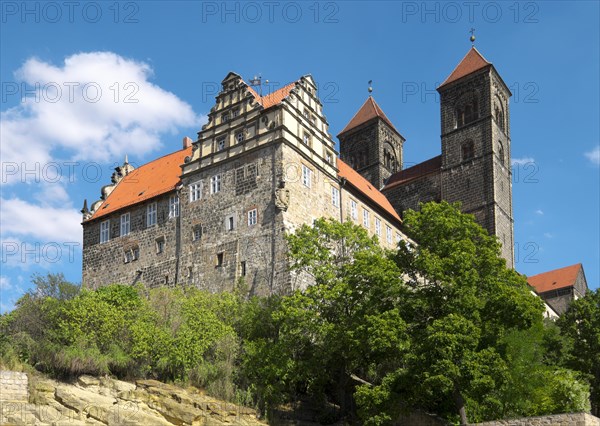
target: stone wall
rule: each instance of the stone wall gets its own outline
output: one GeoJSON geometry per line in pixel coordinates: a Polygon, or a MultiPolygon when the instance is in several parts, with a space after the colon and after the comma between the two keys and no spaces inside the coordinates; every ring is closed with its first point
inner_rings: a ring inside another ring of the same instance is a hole
{"type": "Polygon", "coordinates": [[[27,402],[29,397],[28,386],[28,378],[26,373],[11,371],[0,371],[0,401],[7,402],[27,402]]]}
{"type": "Polygon", "coordinates": [[[472,426],[555,426],[600,426],[600,419],[587,413],[571,413],[569,414],[564,414],[523,418],[517,419],[493,421],[475,424],[472,426]]]}

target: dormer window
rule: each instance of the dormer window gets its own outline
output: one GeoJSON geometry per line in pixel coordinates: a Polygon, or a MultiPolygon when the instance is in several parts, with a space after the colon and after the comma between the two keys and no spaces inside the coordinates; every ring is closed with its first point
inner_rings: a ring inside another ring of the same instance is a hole
{"type": "Polygon", "coordinates": [[[242,131],[240,131],[236,133],[235,138],[237,143],[242,143],[244,140],[244,132],[242,131]]]}
{"type": "Polygon", "coordinates": [[[216,143],[217,147],[217,151],[222,151],[225,149],[226,143],[226,139],[225,137],[222,137],[218,138],[216,143]]]}
{"type": "Polygon", "coordinates": [[[310,134],[308,132],[304,132],[303,135],[303,143],[308,146],[310,145],[310,134]]]}

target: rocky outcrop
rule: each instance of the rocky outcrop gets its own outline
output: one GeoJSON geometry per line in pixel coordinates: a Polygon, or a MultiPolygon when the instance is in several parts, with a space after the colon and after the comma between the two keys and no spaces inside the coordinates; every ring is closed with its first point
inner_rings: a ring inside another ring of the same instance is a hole
{"type": "Polygon", "coordinates": [[[224,402],[205,395],[197,389],[185,389],[153,380],[139,380],[135,384],[104,377],[81,376],[75,383],[64,383],[45,378],[30,377],[30,391],[29,402],[2,402],[0,408],[0,424],[21,425],[150,425],[163,426],[239,425],[255,426],[267,424],[258,420],[255,410],[224,402]]]}

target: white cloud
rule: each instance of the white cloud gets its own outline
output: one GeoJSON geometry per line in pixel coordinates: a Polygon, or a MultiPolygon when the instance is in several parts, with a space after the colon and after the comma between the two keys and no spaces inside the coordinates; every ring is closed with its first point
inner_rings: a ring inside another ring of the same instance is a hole
{"type": "Polygon", "coordinates": [[[596,146],[596,148],[595,148],[590,151],[585,153],[585,155],[592,163],[596,165],[600,165],[600,146],[596,146]]]}
{"type": "Polygon", "coordinates": [[[8,290],[12,288],[12,286],[8,277],[4,276],[0,276],[0,290],[8,290]]]}
{"type": "Polygon", "coordinates": [[[75,242],[80,244],[82,239],[81,223],[81,214],[74,208],[65,208],[37,205],[17,198],[7,199],[2,198],[0,206],[0,226],[3,240],[9,240],[13,236],[32,238],[41,243],[51,242],[62,243],[68,243],[75,242]]]}
{"type": "Polygon", "coordinates": [[[534,212],[539,215],[544,215],[544,212],[540,209],[538,209],[534,212]]]}
{"type": "Polygon", "coordinates": [[[519,165],[523,165],[536,162],[535,161],[534,158],[528,157],[524,157],[520,158],[514,158],[511,160],[511,164],[512,166],[519,165]]]}
{"type": "MultiPolygon", "coordinates": [[[[198,126],[202,119],[195,114],[190,106],[173,94],[150,82],[152,70],[148,64],[125,58],[111,52],[92,52],[77,54],[67,57],[59,67],[35,58],[28,59],[15,73],[14,87],[19,87],[20,104],[1,113],[0,131],[2,135],[0,153],[3,163],[14,163],[21,169],[24,162],[31,171],[35,163],[46,164],[61,155],[73,160],[106,162],[122,158],[126,151],[141,156],[159,148],[162,134],[173,134],[179,127],[198,126]],[[37,88],[35,95],[24,96],[26,87],[37,88]]],[[[21,181],[21,174],[7,175],[3,164],[3,183],[15,183],[21,181]]],[[[173,144],[175,150],[180,144],[173,144]]]]}
{"type": "Polygon", "coordinates": [[[550,239],[554,238],[554,235],[553,234],[549,232],[545,232],[543,235],[547,238],[550,239]]]}

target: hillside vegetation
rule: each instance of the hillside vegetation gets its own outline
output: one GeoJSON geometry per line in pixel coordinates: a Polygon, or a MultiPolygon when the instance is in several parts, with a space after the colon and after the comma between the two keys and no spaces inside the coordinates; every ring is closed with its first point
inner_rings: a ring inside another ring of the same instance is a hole
{"type": "Polygon", "coordinates": [[[401,413],[419,409],[457,423],[513,417],[590,410],[590,399],[597,415],[600,377],[600,294],[598,290],[575,302],[558,324],[544,322],[542,301],[531,294],[524,277],[506,268],[497,239],[490,237],[472,218],[446,203],[423,205],[421,212],[407,212],[404,229],[420,245],[400,244],[396,252],[385,251],[359,225],[320,219],[312,227],[304,226],[288,238],[292,266],[296,273],[312,275],[316,285],[284,296],[251,297],[243,280],[233,293],[212,294],[190,287],[147,289],[141,284],[134,287],[114,284],[91,291],[64,281],[63,275],[34,276],[32,289],[17,302],[16,309],[0,318],[0,359],[4,369],[29,366],[58,378],[73,378],[83,374],[111,376],[122,379],[151,379],[199,387],[214,397],[256,408],[269,418],[280,408],[297,401],[308,401],[315,410],[315,419],[326,425],[340,420],[372,425],[391,424],[401,413]]]}

